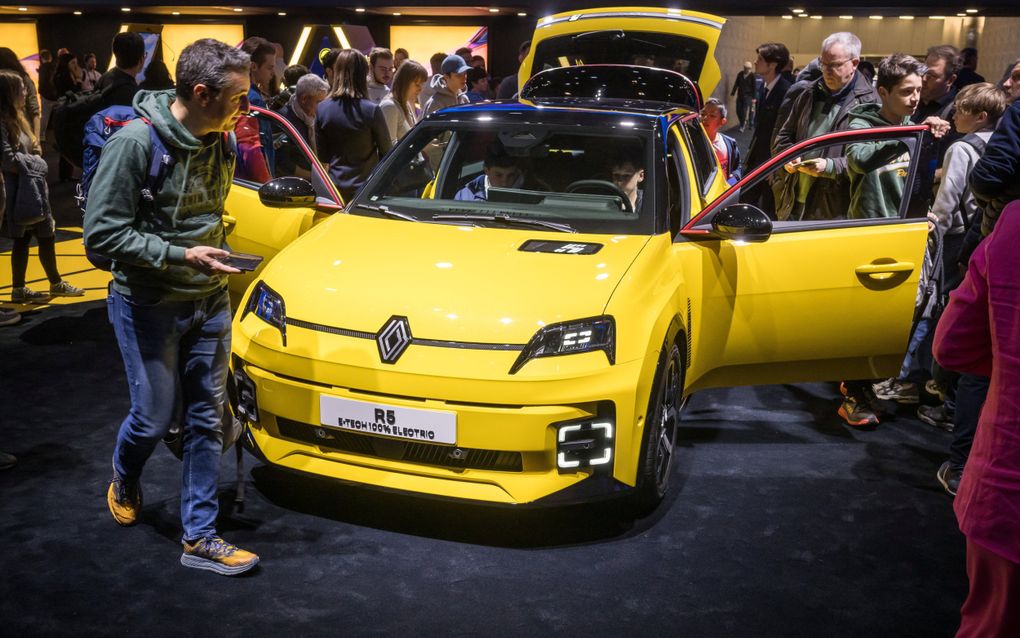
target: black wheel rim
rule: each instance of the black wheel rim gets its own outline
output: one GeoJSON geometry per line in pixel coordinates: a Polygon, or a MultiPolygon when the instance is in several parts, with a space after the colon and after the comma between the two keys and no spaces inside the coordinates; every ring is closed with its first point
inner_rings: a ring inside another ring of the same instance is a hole
{"type": "Polygon", "coordinates": [[[662,389],[659,398],[660,405],[657,412],[659,416],[654,453],[654,476],[657,492],[660,496],[665,494],[669,479],[675,448],[678,425],[680,404],[680,372],[677,357],[672,352],[668,362],[662,389]]]}

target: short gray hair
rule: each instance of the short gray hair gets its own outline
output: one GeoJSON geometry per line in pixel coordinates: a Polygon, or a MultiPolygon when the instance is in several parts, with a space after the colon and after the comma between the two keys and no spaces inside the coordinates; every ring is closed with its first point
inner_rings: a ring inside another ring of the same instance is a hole
{"type": "Polygon", "coordinates": [[[320,93],[328,93],[329,89],[328,83],[316,74],[312,73],[308,73],[300,77],[295,85],[295,95],[300,97],[304,95],[320,93]]]}
{"type": "Polygon", "coordinates": [[[227,76],[231,73],[250,74],[251,58],[245,52],[212,38],[205,38],[196,41],[185,47],[181,53],[176,66],[176,95],[186,101],[193,97],[195,87],[199,84],[205,85],[214,93],[218,93],[227,84],[227,76]]]}
{"type": "Polygon", "coordinates": [[[822,41],[822,53],[831,49],[834,45],[838,44],[842,46],[845,52],[852,59],[860,59],[862,45],[860,39],[852,33],[848,32],[838,32],[830,35],[822,41]]]}

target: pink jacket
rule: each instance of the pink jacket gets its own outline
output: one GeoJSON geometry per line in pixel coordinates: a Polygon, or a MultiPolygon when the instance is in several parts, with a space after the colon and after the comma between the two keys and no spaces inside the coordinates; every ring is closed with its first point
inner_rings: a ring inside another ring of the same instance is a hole
{"type": "Polygon", "coordinates": [[[979,246],[972,256],[964,282],[950,295],[950,302],[936,329],[933,350],[937,361],[947,369],[992,377],[990,387],[954,506],[961,531],[973,542],[1015,563],[1020,563],[1020,204],[1020,200],[1011,203],[1003,211],[993,232],[979,246]]]}

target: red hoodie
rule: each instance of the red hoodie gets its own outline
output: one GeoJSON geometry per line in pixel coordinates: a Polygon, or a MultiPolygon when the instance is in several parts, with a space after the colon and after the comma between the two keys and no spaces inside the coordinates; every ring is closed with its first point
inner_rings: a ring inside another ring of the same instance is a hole
{"type": "Polygon", "coordinates": [[[936,328],[933,351],[938,362],[946,369],[992,377],[988,394],[954,505],[961,531],[973,542],[1015,563],[1020,563],[1020,249],[1020,203],[1019,199],[1005,207],[992,233],[978,246],[969,263],[968,272],[963,282],[950,296],[950,302],[936,328]]]}

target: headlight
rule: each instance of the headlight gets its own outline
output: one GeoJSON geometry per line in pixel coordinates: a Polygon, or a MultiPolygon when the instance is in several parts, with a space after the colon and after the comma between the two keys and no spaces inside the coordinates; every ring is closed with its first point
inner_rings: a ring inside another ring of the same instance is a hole
{"type": "Polygon", "coordinates": [[[286,346],[286,320],[285,305],[282,297],[263,282],[259,281],[255,286],[245,306],[241,319],[243,320],[247,314],[252,313],[267,323],[279,329],[282,339],[283,345],[286,346]]]}
{"type": "Polygon", "coordinates": [[[509,374],[514,374],[530,359],[544,357],[578,353],[601,350],[605,352],[610,364],[615,363],[615,321],[610,315],[550,325],[543,328],[531,339],[511,368],[509,374]]]}

